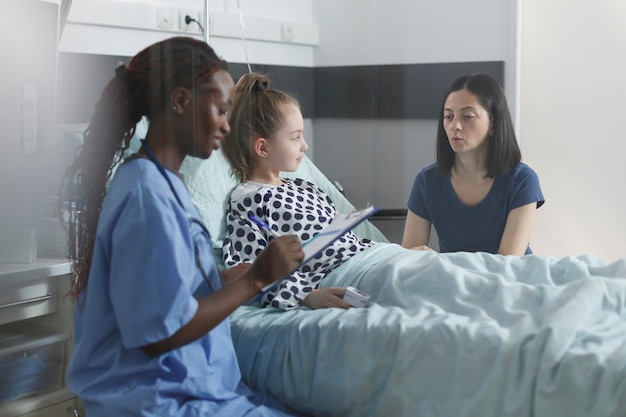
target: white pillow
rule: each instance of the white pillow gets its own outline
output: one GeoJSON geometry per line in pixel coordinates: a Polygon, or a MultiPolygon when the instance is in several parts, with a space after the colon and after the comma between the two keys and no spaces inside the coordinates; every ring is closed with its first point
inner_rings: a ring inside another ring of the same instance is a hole
{"type": "Polygon", "coordinates": [[[230,173],[230,166],[220,149],[212,153],[211,157],[206,160],[190,157],[185,158],[179,172],[184,175],[184,179],[200,217],[210,233],[214,249],[221,249],[226,230],[225,215],[231,192],[239,181],[230,173]]]}

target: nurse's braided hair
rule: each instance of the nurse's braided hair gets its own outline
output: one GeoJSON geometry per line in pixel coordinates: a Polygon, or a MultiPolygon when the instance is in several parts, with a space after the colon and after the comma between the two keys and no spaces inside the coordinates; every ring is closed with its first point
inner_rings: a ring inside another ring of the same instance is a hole
{"type": "Polygon", "coordinates": [[[291,104],[300,108],[297,98],[288,92],[270,87],[270,81],[268,77],[259,73],[246,73],[237,81],[234,99],[228,114],[228,120],[231,130],[222,144],[222,149],[231,166],[231,171],[243,182],[249,180],[254,161],[253,154],[253,141],[260,136],[270,140],[283,125],[285,118],[285,106],[291,104]]]}
{"type": "Polygon", "coordinates": [[[75,159],[64,175],[61,191],[67,192],[73,188],[76,199],[78,215],[74,223],[75,227],[69,227],[68,256],[74,263],[72,286],[69,294],[74,302],[86,288],[90,270],[99,215],[106,192],[106,187],[114,166],[119,163],[135,132],[136,125],[144,115],[150,120],[166,110],[172,90],[180,86],[192,89],[194,85],[208,82],[217,70],[227,68],[225,61],[221,60],[209,45],[201,41],[185,37],[174,37],[154,44],[141,51],[131,59],[127,66],[120,64],[115,71],[115,75],[103,89],[91,120],[83,136],[83,144],[77,151],[75,159]]]}

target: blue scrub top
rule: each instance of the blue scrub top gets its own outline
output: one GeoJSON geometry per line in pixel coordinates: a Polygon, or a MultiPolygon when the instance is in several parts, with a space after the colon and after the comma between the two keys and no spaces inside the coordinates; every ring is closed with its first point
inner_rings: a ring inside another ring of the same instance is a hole
{"type": "Polygon", "coordinates": [[[189,344],[156,357],[146,355],[140,347],[169,337],[192,319],[198,307],[197,297],[211,292],[196,264],[194,253],[194,240],[202,255],[201,261],[214,290],[221,287],[219,273],[212,254],[210,243],[197,224],[190,225],[188,215],[198,216],[181,177],[167,172],[184,206],[183,210],[154,163],[141,157],[123,164],[117,171],[106,196],[100,216],[87,290],[82,294],[75,312],[75,345],[66,376],[67,387],[83,399],[88,417],[108,416],[196,416],[287,415],[282,407],[268,397],[252,391],[241,382],[239,369],[231,337],[229,319],[225,320],[203,337],[189,344]]]}

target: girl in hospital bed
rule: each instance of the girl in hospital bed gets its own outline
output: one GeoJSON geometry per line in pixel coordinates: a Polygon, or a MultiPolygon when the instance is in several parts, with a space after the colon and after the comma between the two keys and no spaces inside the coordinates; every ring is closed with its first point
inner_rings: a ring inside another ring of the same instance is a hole
{"type": "Polygon", "coordinates": [[[537,175],[530,167],[521,162],[521,154],[504,94],[497,82],[485,73],[461,77],[452,83],[445,94],[439,115],[437,138],[437,162],[425,168],[417,175],[409,198],[402,245],[409,248],[427,249],[432,224],[437,232],[440,252],[484,252],[517,255],[532,254],[529,244],[535,220],[536,211],[544,202],[537,175]]]}
{"type": "MultiPolygon", "coordinates": [[[[232,266],[253,261],[274,238],[276,233],[295,235],[304,243],[329,224],[337,212],[333,203],[326,193],[312,183],[301,179],[285,179],[280,176],[280,172],[292,172],[296,170],[308,148],[303,133],[303,119],[298,101],[288,93],[270,87],[268,78],[260,74],[246,74],[237,82],[235,96],[229,115],[231,130],[223,145],[223,150],[232,167],[232,171],[241,181],[231,195],[227,211],[227,235],[224,240],[223,251],[225,265],[232,266]],[[261,227],[250,218],[250,214],[264,222],[271,230],[261,227]]],[[[354,233],[348,232],[292,274],[275,289],[264,295],[261,300],[262,306],[271,306],[284,309],[292,309],[301,304],[313,309],[331,307],[351,307],[342,299],[345,289],[335,287],[318,289],[319,283],[325,276],[351,257],[371,247],[374,242],[357,237],[354,233]]]]}
{"type": "Polygon", "coordinates": [[[231,336],[229,314],[265,287],[297,267],[303,257],[301,245],[294,236],[284,236],[268,243],[252,265],[228,270],[220,276],[213,254],[207,229],[196,219],[198,215],[178,170],[187,155],[207,159],[230,130],[226,116],[235,86],[225,64],[206,43],[180,36],[148,46],[129,61],[128,66],[121,65],[103,91],[84,138],[84,144],[64,179],[67,186],[76,183],[81,192],[82,203],[77,235],[70,235],[70,253],[77,253],[71,294],[77,303],[75,314],[76,342],[66,376],[67,386],[81,398],[90,417],[108,416],[290,416],[295,414],[268,396],[251,390],[243,383],[231,336]],[[140,151],[118,167],[108,189],[105,185],[122,152],[126,149],[142,115],[151,121],[140,151]]]}

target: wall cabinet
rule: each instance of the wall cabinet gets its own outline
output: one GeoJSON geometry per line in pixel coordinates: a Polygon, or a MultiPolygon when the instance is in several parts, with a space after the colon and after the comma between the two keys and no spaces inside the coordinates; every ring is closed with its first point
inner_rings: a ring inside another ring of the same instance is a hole
{"type": "Polygon", "coordinates": [[[71,287],[70,264],[66,259],[39,259],[29,264],[0,264],[0,337],[5,336],[4,351],[10,351],[10,341],[6,337],[9,328],[14,329],[19,328],[28,329],[33,325],[51,332],[65,333],[70,336],[63,341],[62,369],[61,384],[53,389],[38,394],[22,396],[12,400],[8,400],[0,404],[0,417],[71,417],[84,416],[79,399],[64,386],[64,373],[71,354],[74,342],[73,335],[73,303],[65,295],[71,287]]]}

